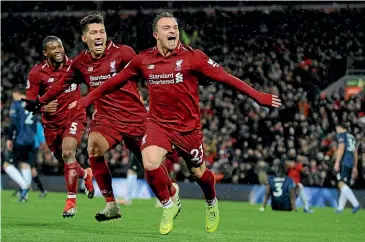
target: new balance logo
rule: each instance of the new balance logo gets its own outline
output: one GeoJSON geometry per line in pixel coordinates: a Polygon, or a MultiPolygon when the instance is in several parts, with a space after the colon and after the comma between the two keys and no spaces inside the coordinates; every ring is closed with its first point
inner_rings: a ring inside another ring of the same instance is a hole
{"type": "Polygon", "coordinates": [[[176,83],[184,82],[183,81],[183,74],[180,73],[176,73],[175,77],[176,83]]]}
{"type": "Polygon", "coordinates": [[[154,69],[155,65],[148,65],[147,69],[152,70],[154,69]]]}
{"type": "Polygon", "coordinates": [[[47,82],[47,83],[51,83],[54,82],[54,78],[49,78],[47,82]]]}

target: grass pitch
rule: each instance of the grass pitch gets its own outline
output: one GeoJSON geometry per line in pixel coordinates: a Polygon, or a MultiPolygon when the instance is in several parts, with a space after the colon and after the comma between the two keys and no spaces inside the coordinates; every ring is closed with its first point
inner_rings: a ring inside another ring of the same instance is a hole
{"type": "Polygon", "coordinates": [[[30,192],[28,203],[16,203],[17,198],[12,196],[12,191],[1,191],[2,208],[1,213],[1,222],[2,228],[1,241],[6,242],[107,242],[142,242],[146,241],[207,242],[215,241],[224,242],[246,241],[275,242],[313,242],[340,242],[365,241],[365,210],[361,210],[353,216],[350,209],[346,209],[343,214],[334,214],[334,209],[328,208],[314,208],[315,214],[305,214],[301,212],[274,212],[269,208],[263,213],[258,211],[259,206],[236,202],[220,201],[220,209],[221,223],[217,232],[212,235],[205,232],[205,206],[204,201],[182,199],[182,212],[175,221],[174,230],[167,236],[160,235],[158,231],[162,209],[154,208],[155,200],[135,200],[132,206],[121,207],[123,216],[120,220],[99,223],[94,218],[95,213],[104,208],[104,200],[100,198],[88,199],[82,194],[78,194],[78,211],[73,219],[65,219],[61,216],[65,199],[65,193],[49,193],[45,199],[38,199],[38,192],[30,192]]]}

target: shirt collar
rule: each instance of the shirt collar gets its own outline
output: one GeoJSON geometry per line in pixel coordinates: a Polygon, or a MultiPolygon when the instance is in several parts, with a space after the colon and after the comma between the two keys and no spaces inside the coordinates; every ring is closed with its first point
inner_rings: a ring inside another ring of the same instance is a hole
{"type": "MultiPolygon", "coordinates": [[[[182,45],[180,41],[179,41],[177,46],[172,52],[171,56],[178,55],[180,52],[182,45]]],[[[157,44],[153,49],[153,53],[156,57],[158,56],[162,56],[157,47],[157,44]]]]}

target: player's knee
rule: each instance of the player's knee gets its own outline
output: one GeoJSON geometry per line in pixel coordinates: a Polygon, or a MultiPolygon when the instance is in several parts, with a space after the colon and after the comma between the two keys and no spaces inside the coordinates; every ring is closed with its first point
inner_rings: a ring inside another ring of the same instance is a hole
{"type": "Polygon", "coordinates": [[[91,145],[90,143],[87,149],[88,151],[88,155],[92,157],[95,156],[99,156],[103,155],[99,146],[97,143],[92,143],[91,145]]]}
{"type": "Polygon", "coordinates": [[[34,166],[31,171],[32,171],[32,177],[36,177],[38,174],[37,170],[34,166]]]}
{"type": "Polygon", "coordinates": [[[101,134],[97,133],[91,133],[89,136],[88,149],[87,147],[88,153],[88,155],[92,157],[95,156],[101,156],[109,149],[109,145],[107,141],[101,134]]]}
{"type": "Polygon", "coordinates": [[[206,167],[204,163],[201,163],[203,164],[199,167],[192,167],[191,169],[191,173],[194,177],[198,178],[202,177],[205,171],[206,171],[206,167]]]}
{"type": "Polygon", "coordinates": [[[156,169],[161,165],[165,155],[166,155],[167,151],[165,153],[165,150],[161,148],[157,147],[157,148],[151,146],[146,148],[142,150],[143,164],[145,170],[152,170],[156,169]]]}
{"type": "Polygon", "coordinates": [[[130,175],[136,175],[136,172],[134,170],[130,169],[128,169],[127,174],[130,175]]]}
{"type": "Polygon", "coordinates": [[[69,163],[75,161],[75,154],[76,156],[75,151],[72,147],[65,147],[62,151],[62,157],[64,161],[64,162],[69,163]]]}
{"type": "Polygon", "coordinates": [[[342,189],[342,187],[343,187],[345,183],[342,181],[341,180],[338,184],[338,188],[342,189]]]}
{"type": "Polygon", "coordinates": [[[23,169],[30,169],[30,165],[27,163],[21,162],[20,164],[20,168],[23,169]]]}

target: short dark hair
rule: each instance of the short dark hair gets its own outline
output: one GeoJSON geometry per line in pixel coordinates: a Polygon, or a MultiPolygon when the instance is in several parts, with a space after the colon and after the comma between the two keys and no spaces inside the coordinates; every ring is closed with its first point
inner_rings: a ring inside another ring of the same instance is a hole
{"type": "Polygon", "coordinates": [[[94,24],[92,23],[100,24],[104,24],[104,19],[102,15],[100,14],[92,14],[87,16],[82,19],[81,18],[80,24],[81,30],[83,34],[87,29],[89,24],[94,24]]]}
{"type": "Polygon", "coordinates": [[[14,87],[12,91],[12,93],[17,93],[25,95],[26,93],[26,91],[23,85],[18,85],[14,87]]]}
{"type": "Polygon", "coordinates": [[[58,42],[62,43],[61,39],[56,36],[47,36],[42,42],[42,46],[43,50],[46,50],[46,46],[49,42],[54,41],[60,41],[58,42]]]}
{"type": "Polygon", "coordinates": [[[155,31],[156,33],[157,28],[157,24],[158,20],[160,20],[162,18],[174,18],[176,21],[177,23],[177,20],[175,16],[171,13],[167,12],[163,12],[163,13],[158,14],[153,21],[152,28],[154,33],[155,31]]]}

